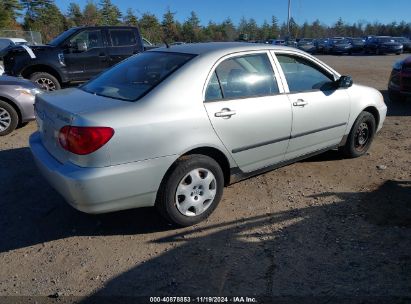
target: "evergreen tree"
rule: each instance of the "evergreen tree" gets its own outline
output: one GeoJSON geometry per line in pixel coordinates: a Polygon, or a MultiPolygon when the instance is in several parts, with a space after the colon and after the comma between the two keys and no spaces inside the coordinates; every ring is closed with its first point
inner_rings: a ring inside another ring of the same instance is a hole
{"type": "Polygon", "coordinates": [[[190,42],[197,42],[202,41],[201,32],[200,21],[197,15],[194,11],[192,11],[189,18],[184,22],[182,29],[182,35],[185,41],[190,42]]]}
{"type": "Polygon", "coordinates": [[[234,41],[238,35],[237,31],[231,19],[229,18],[228,18],[224,20],[221,26],[222,28],[222,32],[224,41],[234,41]]]}
{"type": "Polygon", "coordinates": [[[18,0],[2,0],[0,3],[0,28],[15,29],[19,28],[19,24],[18,26],[16,19],[21,15],[20,11],[23,9],[23,5],[18,2],[18,0]]]}
{"type": "Polygon", "coordinates": [[[138,26],[138,19],[131,8],[128,8],[126,12],[126,14],[123,19],[123,23],[130,26],[138,26]]]}
{"type": "Polygon", "coordinates": [[[144,37],[150,41],[155,43],[162,42],[161,27],[161,26],[156,16],[152,14],[148,13],[144,13],[141,18],[139,22],[139,27],[143,37],[144,37]]]}
{"type": "Polygon", "coordinates": [[[38,31],[42,34],[42,38],[45,43],[49,41],[65,30],[65,19],[59,9],[52,0],[40,0],[36,1],[24,0],[27,10],[24,22],[24,29],[38,31]]]}
{"type": "Polygon", "coordinates": [[[112,4],[111,0],[101,0],[100,3],[100,24],[105,25],[117,25],[121,24],[121,18],[122,16],[120,11],[118,7],[113,4],[112,4]]]}
{"type": "Polygon", "coordinates": [[[172,42],[177,40],[178,36],[178,34],[176,24],[174,18],[175,13],[171,11],[169,7],[163,16],[162,25],[163,36],[164,38],[167,42],[172,42]]]}
{"type": "Polygon", "coordinates": [[[97,7],[95,3],[91,1],[88,1],[83,10],[83,18],[81,24],[85,26],[98,25],[100,21],[100,15],[97,7]]]}
{"type": "Polygon", "coordinates": [[[280,34],[280,28],[278,24],[278,20],[277,17],[273,16],[272,17],[271,22],[270,37],[268,38],[274,38],[272,39],[278,38],[278,37],[280,34]]]}
{"type": "Polygon", "coordinates": [[[83,15],[81,11],[80,6],[76,3],[71,2],[69,5],[66,17],[67,17],[69,26],[71,27],[74,26],[78,26],[82,25],[83,19],[83,15]]]}

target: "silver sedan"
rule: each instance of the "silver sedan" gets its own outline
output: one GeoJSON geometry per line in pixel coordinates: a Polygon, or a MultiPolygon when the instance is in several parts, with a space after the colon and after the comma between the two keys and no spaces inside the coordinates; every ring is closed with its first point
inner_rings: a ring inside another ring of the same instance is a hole
{"type": "Polygon", "coordinates": [[[12,132],[17,127],[22,126],[31,120],[35,120],[34,113],[34,105],[35,95],[41,92],[39,88],[33,83],[25,79],[7,76],[0,76],[0,136],[6,135],[12,132]]]}
{"type": "Polygon", "coordinates": [[[224,186],[330,149],[338,148],[348,157],[359,157],[368,150],[375,135],[382,127],[387,108],[379,91],[352,83],[351,77],[341,75],[319,60],[302,51],[280,46],[234,43],[207,43],[203,44],[189,44],[155,49],[132,57],[78,88],[68,89],[38,96],[35,105],[39,130],[30,137],[30,145],[35,160],[42,173],[50,183],[73,207],[88,213],[100,213],[146,206],[155,206],[170,222],[183,226],[197,223],[209,216],[217,206],[222,196],[224,186]]]}

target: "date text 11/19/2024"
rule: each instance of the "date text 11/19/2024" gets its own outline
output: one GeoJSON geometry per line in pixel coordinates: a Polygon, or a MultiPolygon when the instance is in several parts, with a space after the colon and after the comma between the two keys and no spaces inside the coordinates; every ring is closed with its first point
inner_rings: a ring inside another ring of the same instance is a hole
{"type": "Polygon", "coordinates": [[[170,297],[150,297],[150,303],[258,303],[257,299],[253,297],[243,297],[241,296],[235,297],[184,297],[168,296],[170,297]]]}

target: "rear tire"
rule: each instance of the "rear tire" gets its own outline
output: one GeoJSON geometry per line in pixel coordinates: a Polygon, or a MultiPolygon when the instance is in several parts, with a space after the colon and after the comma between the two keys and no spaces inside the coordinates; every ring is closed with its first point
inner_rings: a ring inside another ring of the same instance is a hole
{"type": "Polygon", "coordinates": [[[19,122],[19,118],[17,113],[15,109],[9,104],[5,102],[2,100],[0,100],[0,136],[3,136],[8,134],[15,130],[19,122]]]}
{"type": "Polygon", "coordinates": [[[204,155],[194,154],[181,157],[171,168],[163,180],[157,195],[156,206],[162,216],[172,223],[178,226],[189,226],[200,222],[207,218],[215,209],[220,201],[222,196],[224,184],[224,178],[222,170],[218,163],[213,159],[204,155]]]}
{"type": "Polygon", "coordinates": [[[368,150],[374,138],[376,128],[376,124],[374,116],[371,113],[363,111],[357,118],[350,132],[343,150],[344,155],[349,158],[355,158],[364,155],[368,150]]]}
{"type": "Polygon", "coordinates": [[[36,83],[42,90],[47,91],[52,91],[61,89],[61,85],[58,80],[57,78],[50,74],[45,72],[37,72],[30,75],[29,78],[32,82],[36,83]]]}

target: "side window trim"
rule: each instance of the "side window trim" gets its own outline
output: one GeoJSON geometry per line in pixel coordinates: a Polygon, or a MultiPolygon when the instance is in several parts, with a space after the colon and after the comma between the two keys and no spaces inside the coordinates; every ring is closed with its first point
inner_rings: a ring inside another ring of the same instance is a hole
{"type": "Polygon", "coordinates": [[[273,61],[272,54],[271,56],[270,50],[259,50],[257,51],[236,52],[224,56],[220,58],[215,62],[210,71],[207,77],[204,85],[202,94],[203,98],[203,102],[213,102],[226,101],[238,99],[256,98],[260,97],[275,96],[280,95],[286,93],[285,88],[283,85],[282,79],[279,79],[280,75],[279,71],[273,61]],[[217,68],[223,61],[238,57],[252,55],[257,55],[259,54],[266,54],[271,66],[271,69],[274,75],[275,79],[279,92],[279,93],[269,95],[253,96],[230,98],[226,98],[224,95],[224,91],[221,84],[218,74],[216,71],[217,68]],[[222,96],[222,99],[214,100],[206,100],[205,96],[209,82],[213,76],[214,73],[217,78],[222,96]]]}
{"type": "Polygon", "coordinates": [[[272,55],[275,63],[278,69],[279,70],[286,94],[297,94],[305,92],[314,92],[319,91],[319,89],[315,89],[299,92],[290,92],[289,86],[283,70],[280,64],[276,55],[284,55],[293,56],[304,59],[312,64],[316,67],[319,67],[321,72],[322,72],[327,75],[332,79],[336,80],[336,78],[340,76],[339,75],[330,70],[318,63],[308,57],[305,56],[301,54],[285,51],[277,51],[271,50],[270,52],[272,55]]]}

